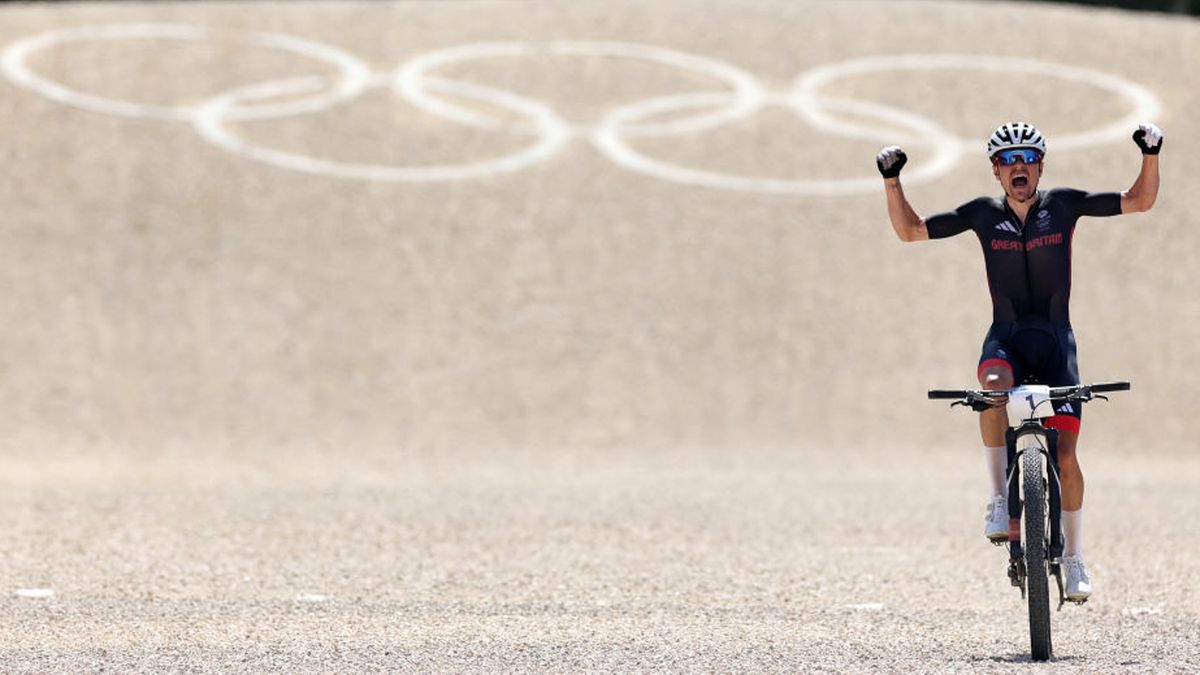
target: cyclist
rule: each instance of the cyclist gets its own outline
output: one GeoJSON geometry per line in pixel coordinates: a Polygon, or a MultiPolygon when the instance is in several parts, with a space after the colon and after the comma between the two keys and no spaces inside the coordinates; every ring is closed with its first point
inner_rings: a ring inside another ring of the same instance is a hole
{"type": "MultiPolygon", "coordinates": [[[[1029,381],[1054,386],[1080,384],[1075,341],[1068,315],[1071,279],[1071,242],[1077,219],[1082,216],[1106,216],[1147,211],[1154,205],[1160,185],[1158,157],[1163,141],[1162,131],[1153,124],[1141,124],[1132,136],[1142,153],[1141,170],[1131,187],[1124,192],[1094,193],[1064,188],[1038,190],[1047,146],[1043,135],[1029,123],[1013,122],[999,126],[987,141],[987,156],[1004,193],[1003,197],[980,197],[951,211],[924,218],[916,213],[905,196],[898,175],[908,159],[900,146],[883,147],[875,159],[883,178],[889,216],[896,234],[905,242],[946,238],[972,229],[981,241],[993,308],[993,322],[985,337],[976,375],[984,389],[1005,390],[1029,381]]],[[[1092,584],[1082,554],[1082,512],[1084,480],[1075,454],[1082,410],[1078,403],[1060,403],[1046,426],[1058,428],[1064,541],[1063,567],[1066,571],[1066,596],[1074,601],[1088,598],[1092,584]]],[[[987,507],[985,535],[995,543],[1008,540],[1008,509],[1005,486],[1007,414],[1002,402],[979,415],[992,496],[987,507]]]]}

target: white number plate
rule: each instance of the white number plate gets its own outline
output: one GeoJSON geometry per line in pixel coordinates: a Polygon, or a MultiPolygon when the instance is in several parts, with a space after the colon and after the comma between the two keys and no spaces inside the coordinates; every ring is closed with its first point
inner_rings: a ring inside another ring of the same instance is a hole
{"type": "Polygon", "coordinates": [[[1050,387],[1043,385],[1023,385],[1010,391],[1007,407],[1010,419],[1013,423],[1033,419],[1042,419],[1052,417],[1055,413],[1050,397],[1050,387]]]}

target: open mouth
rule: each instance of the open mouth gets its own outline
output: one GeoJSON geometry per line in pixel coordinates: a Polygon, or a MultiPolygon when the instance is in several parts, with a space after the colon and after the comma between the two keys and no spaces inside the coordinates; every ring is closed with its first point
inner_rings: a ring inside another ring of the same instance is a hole
{"type": "Polygon", "coordinates": [[[1028,178],[1025,176],[1015,176],[1012,180],[1012,184],[1014,188],[1025,188],[1028,184],[1028,178]]]}

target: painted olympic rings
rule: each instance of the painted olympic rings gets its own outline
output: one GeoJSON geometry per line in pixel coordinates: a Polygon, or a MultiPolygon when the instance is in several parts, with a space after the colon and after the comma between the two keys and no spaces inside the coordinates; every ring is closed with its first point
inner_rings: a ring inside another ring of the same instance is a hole
{"type": "Polygon", "coordinates": [[[821,90],[840,78],[895,71],[967,70],[1017,72],[1077,82],[1117,95],[1133,104],[1124,117],[1089,130],[1055,135],[1054,151],[1066,151],[1122,140],[1138,122],[1157,117],[1162,109],[1158,98],[1146,88],[1122,78],[1094,70],[1036,60],[965,54],[909,54],[861,58],[815,67],[795,77],[786,92],[768,91],[754,75],[723,61],[655,46],[618,42],[570,41],[479,43],[446,48],[414,57],[387,73],[374,73],[362,60],[338,48],[310,40],[273,33],[230,33],[184,24],[130,24],[54,30],[11,43],[0,55],[0,66],[10,81],[62,104],[109,115],[190,123],[204,139],[236,155],[289,170],[334,177],[378,181],[417,182],[460,180],[522,170],[551,158],[575,138],[588,142],[616,165],[637,173],[680,184],[765,194],[834,195],[870,193],[880,188],[877,175],[822,180],[744,176],[692,168],[648,156],[632,146],[637,139],[697,135],[752,116],[771,106],[786,110],[813,127],[830,135],[882,143],[900,142],[927,150],[928,159],[905,172],[906,183],[928,182],[945,175],[980,143],[958,137],[928,117],[879,103],[826,96],[821,90]],[[193,106],[159,106],[112,99],[75,90],[33,71],[28,60],[39,51],[86,41],[155,40],[197,43],[231,39],[240,44],[283,51],[301,56],[337,73],[271,80],[238,87],[193,106]],[[531,137],[529,144],[504,156],[452,164],[403,166],[349,163],[278,150],[243,138],[231,128],[234,123],[324,112],[375,89],[389,89],[414,108],[470,128],[531,137]],[[669,94],[617,106],[594,125],[573,124],[543,103],[502,89],[436,75],[436,70],[464,62],[548,56],[626,59],[679,70],[694,79],[710,79],[716,86],[711,90],[669,94]],[[520,118],[518,123],[463,104],[464,100],[520,118]],[[879,129],[863,123],[865,119],[882,123],[879,129]]]}

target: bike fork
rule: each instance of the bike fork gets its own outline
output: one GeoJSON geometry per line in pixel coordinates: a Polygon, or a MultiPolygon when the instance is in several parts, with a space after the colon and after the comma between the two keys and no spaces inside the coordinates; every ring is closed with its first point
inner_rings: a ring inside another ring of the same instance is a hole
{"type": "Polygon", "coordinates": [[[1054,561],[1054,568],[1058,567],[1057,561],[1062,557],[1064,545],[1061,527],[1061,482],[1059,473],[1058,450],[1058,444],[1059,434],[1057,429],[1049,428],[1044,431],[1048,448],[1047,463],[1049,512],[1050,528],[1050,542],[1048,550],[1049,560],[1054,561]]]}
{"type": "Polygon", "coordinates": [[[1018,467],[1017,434],[1015,429],[1009,428],[1006,433],[1008,501],[1009,519],[1008,530],[1008,541],[1010,557],[1008,573],[1012,586],[1020,588],[1023,600],[1026,596],[1026,573],[1023,548],[1021,538],[1021,520],[1022,506],[1019,487],[1020,481],[1020,472],[1018,467]]]}

